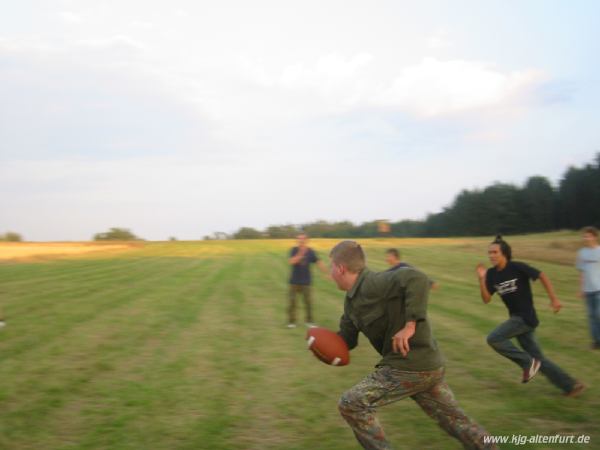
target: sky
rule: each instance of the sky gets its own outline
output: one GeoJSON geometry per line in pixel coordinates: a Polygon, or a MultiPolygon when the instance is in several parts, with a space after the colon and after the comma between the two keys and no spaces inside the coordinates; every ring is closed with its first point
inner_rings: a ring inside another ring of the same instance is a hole
{"type": "Polygon", "coordinates": [[[600,100],[600,2],[590,1],[327,1],[235,0],[209,1],[10,1],[3,0],[0,22],[0,233],[14,230],[30,241],[79,241],[114,227],[124,227],[148,240],[198,239],[217,231],[232,233],[244,225],[260,229],[276,224],[300,224],[318,220],[363,222],[378,219],[421,219],[450,205],[460,190],[482,188],[496,181],[523,184],[529,176],[542,175],[557,185],[568,167],[589,164],[600,150],[598,115],[600,100]]]}

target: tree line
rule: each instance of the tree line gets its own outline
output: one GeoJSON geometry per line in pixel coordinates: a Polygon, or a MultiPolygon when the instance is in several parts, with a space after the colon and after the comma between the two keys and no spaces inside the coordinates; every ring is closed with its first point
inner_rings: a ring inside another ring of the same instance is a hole
{"type": "MultiPolygon", "coordinates": [[[[396,237],[423,237],[468,236],[544,232],[562,229],[578,229],[589,224],[600,228],[600,152],[592,162],[581,167],[569,167],[557,186],[553,186],[547,178],[540,176],[532,176],[521,186],[498,182],[482,189],[464,190],[457,195],[452,204],[438,213],[428,215],[424,220],[403,220],[389,223],[386,231],[382,232],[381,221],[371,221],[357,224],[347,221],[336,222],[320,221],[298,225],[272,225],[261,231],[248,227],[242,227],[230,237],[235,239],[280,238],[294,238],[301,230],[313,237],[335,238],[391,236],[396,237]]],[[[224,237],[222,232],[219,237],[224,237]]]]}
{"type": "Polygon", "coordinates": [[[23,240],[22,236],[18,233],[9,231],[3,234],[0,234],[0,242],[22,242],[23,240]]]}
{"type": "MultiPolygon", "coordinates": [[[[263,230],[244,226],[231,235],[223,232],[217,232],[203,239],[270,239],[293,238],[303,231],[312,237],[333,238],[363,238],[383,236],[412,237],[469,236],[542,232],[563,229],[578,229],[584,226],[593,225],[600,228],[600,152],[592,162],[581,167],[569,167],[556,187],[546,177],[532,176],[521,186],[498,182],[482,189],[464,190],[459,193],[451,204],[438,213],[430,214],[423,220],[402,220],[395,222],[386,222],[382,229],[382,221],[375,220],[357,224],[348,221],[330,222],[322,220],[304,224],[272,225],[263,230]]],[[[112,228],[106,232],[94,234],[93,241],[108,241],[119,240],[127,241],[142,240],[127,228],[112,228]]],[[[24,239],[19,233],[7,232],[0,235],[0,241],[19,242],[24,239]]],[[[169,237],[173,242],[176,237],[169,237]]]]}

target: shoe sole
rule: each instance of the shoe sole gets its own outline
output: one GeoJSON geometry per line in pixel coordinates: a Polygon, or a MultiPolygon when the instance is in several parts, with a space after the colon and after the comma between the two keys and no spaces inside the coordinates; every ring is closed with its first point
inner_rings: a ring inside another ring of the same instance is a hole
{"type": "Polygon", "coordinates": [[[541,361],[536,359],[533,359],[532,365],[530,369],[530,374],[528,378],[522,380],[522,383],[526,383],[530,381],[539,371],[541,367],[541,361]]]}

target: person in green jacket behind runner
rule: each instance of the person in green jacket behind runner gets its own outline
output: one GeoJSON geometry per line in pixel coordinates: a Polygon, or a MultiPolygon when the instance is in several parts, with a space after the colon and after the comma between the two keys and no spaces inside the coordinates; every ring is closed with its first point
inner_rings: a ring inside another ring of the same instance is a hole
{"type": "Polygon", "coordinates": [[[450,388],[444,380],[443,358],[433,337],[427,313],[427,302],[430,285],[428,276],[413,268],[408,267],[389,272],[376,273],[369,270],[366,265],[364,252],[359,244],[353,241],[342,241],[330,251],[331,275],[339,289],[346,292],[343,314],[341,318],[339,334],[351,350],[357,346],[359,332],[363,333],[382,358],[376,366],[376,370],[342,395],[338,405],[341,414],[351,427],[359,443],[366,449],[381,450],[391,447],[375,414],[377,408],[410,396],[431,417],[449,434],[460,441],[466,449],[496,449],[495,444],[486,442],[491,439],[486,430],[468,417],[458,405],[450,388]]]}

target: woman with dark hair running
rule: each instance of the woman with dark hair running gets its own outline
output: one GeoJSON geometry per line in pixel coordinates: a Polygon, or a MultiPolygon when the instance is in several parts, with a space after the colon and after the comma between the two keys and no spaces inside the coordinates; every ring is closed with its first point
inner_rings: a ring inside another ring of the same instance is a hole
{"type": "Polygon", "coordinates": [[[533,303],[530,281],[540,279],[551,301],[551,307],[556,314],[561,310],[561,304],[556,295],[549,279],[544,273],[522,262],[512,261],[512,250],[508,243],[499,235],[488,247],[488,255],[493,267],[487,269],[480,263],[476,269],[479,281],[481,296],[484,303],[489,303],[493,294],[497,292],[509,311],[509,319],[491,332],[487,338],[488,344],[498,353],[514,362],[523,369],[522,382],[527,383],[540,371],[567,396],[576,396],[586,388],[583,384],[575,380],[563,370],[544,356],[533,332],[539,323],[533,303]],[[522,348],[522,351],[511,342],[511,338],[516,338],[522,348]]]}

